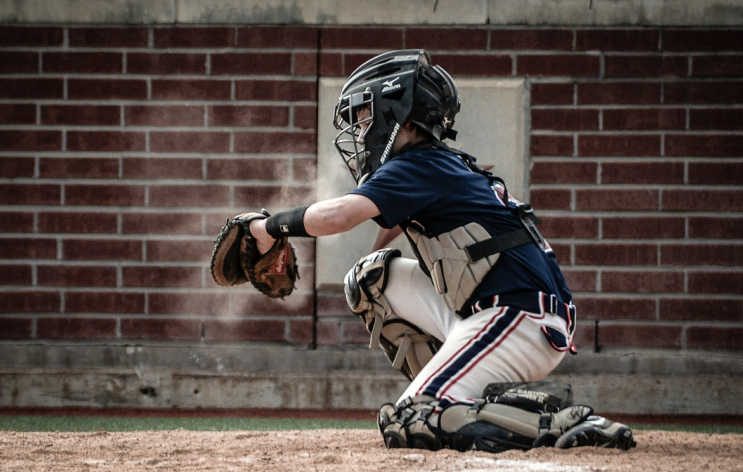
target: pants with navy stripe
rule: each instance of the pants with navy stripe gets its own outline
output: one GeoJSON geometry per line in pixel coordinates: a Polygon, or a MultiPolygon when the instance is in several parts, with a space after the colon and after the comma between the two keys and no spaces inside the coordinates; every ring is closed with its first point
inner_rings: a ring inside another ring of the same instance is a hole
{"type": "Polygon", "coordinates": [[[460,319],[447,307],[427,276],[419,268],[416,260],[397,258],[391,262],[388,284],[385,293],[395,313],[443,342],[441,349],[423,369],[401,396],[399,401],[418,395],[428,395],[447,402],[469,402],[480,398],[486,385],[495,382],[515,382],[536,381],[548,375],[561,361],[565,353],[553,349],[541,331],[542,326],[551,327],[562,331],[566,331],[566,322],[559,317],[551,314],[529,313],[510,307],[496,306],[474,314],[466,319],[460,319]]]}

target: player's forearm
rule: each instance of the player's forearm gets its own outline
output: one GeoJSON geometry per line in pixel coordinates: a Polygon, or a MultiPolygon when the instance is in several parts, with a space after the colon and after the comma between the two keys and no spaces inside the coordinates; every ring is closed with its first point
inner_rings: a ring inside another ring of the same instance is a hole
{"type": "Polygon", "coordinates": [[[322,201],[311,205],[307,210],[304,216],[304,225],[310,235],[315,236],[323,236],[346,232],[363,222],[378,215],[379,211],[373,203],[365,197],[358,195],[348,195],[338,198],[322,201]]]}

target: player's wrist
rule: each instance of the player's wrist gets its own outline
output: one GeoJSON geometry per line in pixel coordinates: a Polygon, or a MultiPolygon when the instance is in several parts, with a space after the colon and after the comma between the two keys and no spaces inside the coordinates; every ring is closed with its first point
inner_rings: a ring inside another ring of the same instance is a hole
{"type": "Polygon", "coordinates": [[[312,237],[307,232],[304,223],[304,214],[310,206],[304,206],[281,212],[271,216],[264,221],[265,230],[272,238],[279,239],[285,237],[312,237]]]}

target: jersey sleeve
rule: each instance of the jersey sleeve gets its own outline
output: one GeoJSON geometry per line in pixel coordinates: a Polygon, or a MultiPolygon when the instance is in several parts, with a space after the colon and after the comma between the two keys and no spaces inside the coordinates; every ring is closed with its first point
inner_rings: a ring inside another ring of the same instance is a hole
{"type": "Polygon", "coordinates": [[[424,158],[416,158],[416,154],[410,153],[393,159],[378,169],[371,178],[359,187],[348,193],[363,195],[374,202],[382,215],[374,220],[381,226],[388,229],[397,225],[406,219],[418,213],[430,205],[435,205],[441,197],[436,185],[432,185],[432,180],[436,180],[436,168],[431,162],[424,158]]]}

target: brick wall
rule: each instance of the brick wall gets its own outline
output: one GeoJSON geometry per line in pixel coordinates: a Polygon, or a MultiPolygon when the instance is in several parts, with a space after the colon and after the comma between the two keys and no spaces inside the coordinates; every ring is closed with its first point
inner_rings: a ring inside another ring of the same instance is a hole
{"type": "Polygon", "coordinates": [[[220,345],[254,343],[309,345],[365,344],[364,326],[348,314],[342,294],[313,293],[313,240],[298,240],[301,277],[297,292],[284,301],[269,301],[250,288],[217,289],[207,267],[213,239],[227,216],[258,206],[281,209],[314,201],[317,77],[347,75],[364,60],[387,49],[424,47],[455,77],[525,77],[531,89],[531,199],[571,284],[579,309],[579,345],[612,348],[743,349],[743,30],[530,28],[186,27],[1,26],[0,33],[0,342],[92,342],[220,345]]]}

